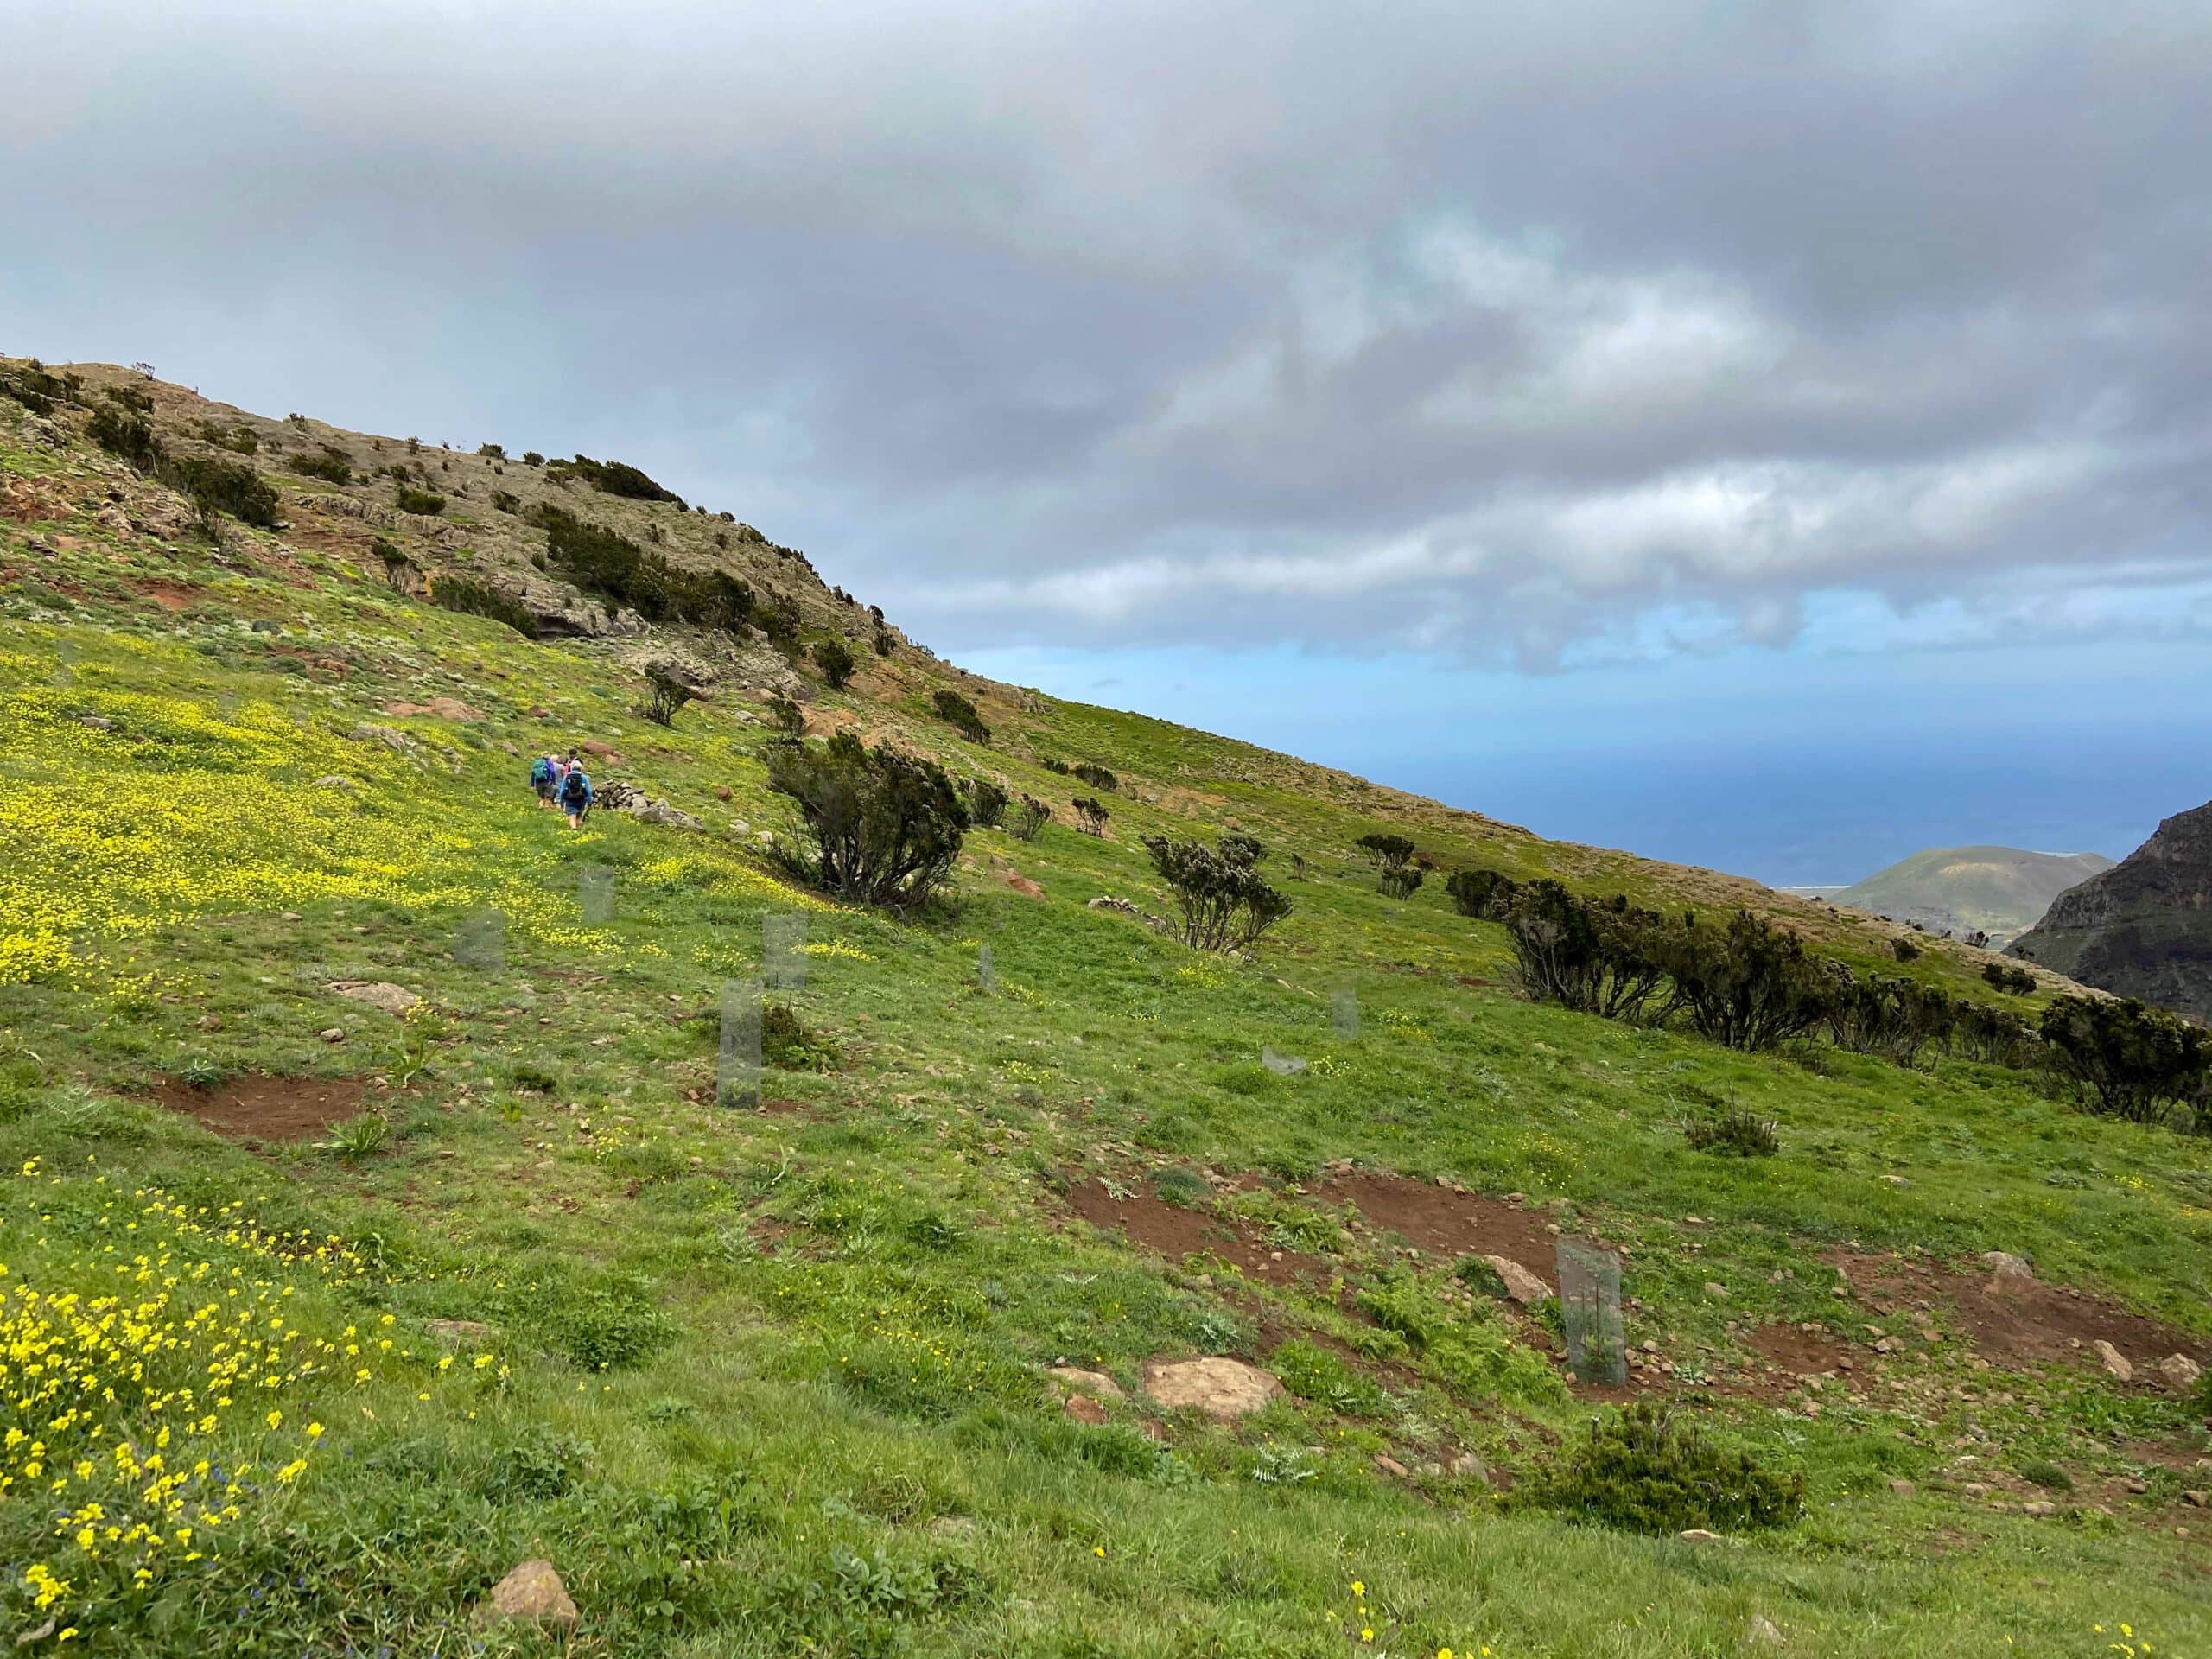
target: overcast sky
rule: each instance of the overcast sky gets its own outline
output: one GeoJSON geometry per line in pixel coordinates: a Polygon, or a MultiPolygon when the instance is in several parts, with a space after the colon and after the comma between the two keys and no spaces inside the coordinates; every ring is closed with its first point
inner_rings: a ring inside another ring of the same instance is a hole
{"type": "Polygon", "coordinates": [[[0,57],[0,350],[132,360],[243,406],[428,438],[616,455],[768,530],[943,652],[979,668],[1302,749],[1506,816],[1541,798],[1546,830],[1802,880],[1758,815],[1823,814],[1822,755],[1897,753],[1886,829],[1902,856],[1939,822],[1919,810],[1943,754],[2005,754],[1971,839],[2129,840],[2212,789],[2212,7],[2115,4],[111,4],[16,0],[0,57]],[[2064,823],[2037,817],[2071,760],[2124,734],[2152,755],[2064,823]],[[1663,831],[1635,766],[1678,779],[1704,754],[1729,798],[1663,831]]]}

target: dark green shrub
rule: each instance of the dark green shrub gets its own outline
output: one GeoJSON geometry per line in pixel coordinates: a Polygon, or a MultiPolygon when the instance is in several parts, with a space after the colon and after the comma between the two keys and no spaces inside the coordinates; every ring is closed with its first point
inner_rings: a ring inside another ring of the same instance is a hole
{"type": "Polygon", "coordinates": [[[1454,871],[1446,880],[1446,890],[1460,914],[1477,919],[1501,922],[1508,917],[1520,884],[1501,873],[1487,869],[1454,871]]]}
{"type": "Polygon", "coordinates": [[[446,505],[446,498],[437,493],[403,484],[395,489],[395,505],[399,511],[413,514],[433,516],[442,514],[446,505]]]}
{"type": "Polygon", "coordinates": [[[697,692],[693,687],[658,669],[647,668],[646,672],[648,695],[646,702],[635,710],[641,718],[666,728],[672,728],[676,714],[687,703],[696,697],[697,692]]]}
{"type": "Polygon", "coordinates": [[[545,457],[540,453],[532,450],[525,452],[522,458],[523,463],[530,467],[537,467],[544,466],[545,457]]]}
{"type": "Polygon", "coordinates": [[[1898,963],[1909,963],[1917,958],[1922,953],[1921,947],[1912,940],[1900,938],[1891,941],[1892,954],[1898,963]]]}
{"type": "Polygon", "coordinates": [[[86,431],[101,448],[124,460],[141,472],[152,475],[164,459],[164,452],[150,423],[113,407],[95,410],[86,431]]]}
{"type": "Polygon", "coordinates": [[[873,649],[879,657],[889,658],[894,648],[895,641],[887,630],[878,628],[874,633],[873,640],[873,649]]]}
{"type": "Polygon", "coordinates": [[[962,786],[963,797],[971,823],[977,828],[996,828],[1001,823],[1009,799],[1007,790],[994,780],[979,778],[966,780],[962,786]]]}
{"type": "Polygon", "coordinates": [[[340,448],[324,443],[315,454],[298,456],[290,461],[289,469],[298,474],[320,479],[340,486],[352,482],[353,472],[349,456],[340,448]]]}
{"type": "Polygon", "coordinates": [[[1212,849],[1199,842],[1154,835],[1142,840],[1158,874],[1170,889],[1181,918],[1179,938],[1192,948],[1217,951],[1245,949],[1290,912],[1290,901],[1258,875],[1256,867],[1265,855],[1262,844],[1250,836],[1230,833],[1212,849]]]}
{"type": "Polygon", "coordinates": [[[2013,1012],[1963,1000],[1957,1006],[1950,1035],[1957,1052],[1968,1059],[2023,1069],[2038,1063],[2041,1058],[2040,1041],[2034,1029],[2013,1012]]]}
{"type": "Polygon", "coordinates": [[[1164,1202],[1183,1208],[1200,1208],[1211,1201],[1212,1189],[1204,1177],[1189,1169],[1170,1166],[1154,1172],[1152,1179],[1155,1194],[1164,1202]]]}
{"type": "Polygon", "coordinates": [[[480,580],[455,573],[441,573],[429,579],[429,597],[442,608],[500,621],[527,638],[537,639],[540,631],[536,618],[512,594],[480,580]]]}
{"type": "Polygon", "coordinates": [[[1827,963],[1830,982],[1824,1018],[1832,1039],[1838,1046],[1910,1066],[1927,1046],[1948,1040],[1956,1025],[1960,1005],[1942,990],[1907,978],[1878,976],[1859,981],[1843,963],[1827,963]]]}
{"type": "Polygon", "coordinates": [[[1652,931],[1655,958],[1673,982],[1669,1007],[1685,1015],[1692,1028],[1712,1041],[1745,1050],[1768,1049],[1806,1034],[1827,1012],[1835,980],[1828,964],[1805,951],[1802,938],[1746,912],[1738,912],[1723,930],[1702,922],[1692,912],[1652,931]]]}
{"type": "Polygon", "coordinates": [[[1691,1122],[1685,1128],[1685,1138],[1691,1149],[1719,1155],[1747,1158],[1775,1156],[1780,1150],[1777,1122],[1741,1107],[1728,1106],[1709,1116],[1691,1122]]]}
{"type": "Polygon", "coordinates": [[[105,389],[104,395],[112,403],[125,409],[149,415],[153,412],[154,404],[151,396],[142,389],[125,385],[105,389]]]}
{"type": "Polygon", "coordinates": [[[963,696],[948,689],[938,690],[933,696],[932,706],[938,716],[975,742],[988,744],[991,734],[974,703],[963,696]]]}
{"type": "Polygon", "coordinates": [[[803,734],[804,728],[804,714],[803,707],[795,700],[781,693],[772,693],[764,705],[772,726],[787,737],[797,738],[803,734]]]}
{"type": "Polygon", "coordinates": [[[1084,833],[1103,839],[1110,813],[1103,804],[1094,798],[1078,798],[1071,802],[1071,808],[1077,817],[1078,829],[1084,833]]]}
{"type": "Polygon", "coordinates": [[[476,453],[480,457],[497,461],[505,459],[507,455],[502,444],[493,442],[486,442],[480,444],[476,453]]]}
{"type": "Polygon", "coordinates": [[[2039,1033],[2053,1068],[2071,1083],[2090,1111],[2136,1122],[2156,1122],[2193,1113],[2212,1093],[2212,1032],[2139,1001],[2068,995],[2058,998],[2044,1009],[2039,1033]]]}
{"type": "Polygon", "coordinates": [[[2025,969],[1997,963],[1984,964],[1981,977],[1994,988],[2009,994],[2023,995],[2031,994],[2037,988],[2034,974],[2025,969]]]}
{"type": "Polygon", "coordinates": [[[1587,1435],[1528,1485],[1528,1500],[1572,1520],[1657,1535],[1694,1529],[1742,1530],[1786,1524],[1803,1511],[1803,1477],[1773,1473],[1746,1451],[1726,1451],[1708,1442],[1692,1421],[1648,1403],[1627,1405],[1615,1417],[1593,1422],[1587,1435]]]}
{"type": "Polygon", "coordinates": [[[1033,842],[1040,832],[1042,826],[1052,817],[1052,810],[1047,804],[1025,792],[1013,807],[1012,815],[1007,823],[1008,831],[1018,839],[1026,842],[1033,842]]]}
{"type": "Polygon", "coordinates": [[[808,1027],[786,1003],[766,1002],[761,1010],[761,1052],[764,1062],[785,1070],[826,1071],[838,1070],[844,1064],[842,1052],[832,1037],[808,1027]]]}
{"type": "Polygon", "coordinates": [[[882,746],[868,748],[849,733],[838,733],[819,747],[790,738],[771,743],[766,755],[770,788],[795,802],[800,818],[800,843],[778,850],[786,867],[803,880],[847,900],[902,907],[923,902],[948,879],[969,823],[952,781],[937,763],[882,746]]]}
{"type": "Polygon", "coordinates": [[[548,560],[584,591],[633,610],[652,621],[679,620],[706,628],[734,632],[746,626],[755,613],[754,595],[749,585],[721,571],[697,573],[682,569],[608,529],[580,519],[555,506],[535,509],[535,518],[546,528],[548,560]]]}
{"type": "Polygon", "coordinates": [[[849,684],[858,664],[851,651],[842,640],[835,639],[818,641],[813,648],[812,656],[826,683],[833,689],[842,689],[849,684]]]}
{"type": "Polygon", "coordinates": [[[548,477],[581,477],[603,493],[633,499],[671,502],[682,506],[682,498],[666,490],[638,468],[622,462],[601,462],[579,454],[571,461],[555,461],[547,467],[548,477]]]}
{"type": "Polygon", "coordinates": [[[278,499],[273,487],[256,472],[240,463],[205,457],[184,457],[166,460],[156,472],[160,480],[189,498],[204,519],[217,511],[229,513],[244,523],[272,530],[279,525],[278,499]]]}
{"type": "Polygon", "coordinates": [[[504,490],[496,489],[492,492],[490,499],[494,510],[512,515],[518,513],[521,506],[520,498],[512,493],[504,490]]]}
{"type": "Polygon", "coordinates": [[[1095,788],[1109,792],[1117,791],[1119,780],[1115,773],[1102,765],[1087,761],[1076,764],[1068,769],[1071,775],[1090,785],[1095,788]]]}
{"type": "Polygon", "coordinates": [[[387,538],[378,537],[372,542],[372,553],[378,562],[388,586],[397,592],[411,592],[419,575],[419,569],[413,559],[403,550],[387,538]]]}
{"type": "Polygon", "coordinates": [[[2045,1490],[2069,1493],[2074,1490],[2074,1482],[2063,1468],[2049,1459],[2035,1459],[2023,1465],[2019,1471],[2022,1478],[2031,1484],[2045,1490]]]}
{"type": "Polygon", "coordinates": [[[1414,863],[1416,846],[1410,839],[1393,834],[1375,833],[1362,836],[1355,845],[1365,852],[1378,871],[1378,889],[1388,896],[1404,899],[1422,885],[1424,870],[1414,863]]]}
{"type": "Polygon", "coordinates": [[[1656,938],[1664,924],[1657,913],[1631,906],[1620,896],[1597,905],[1586,904],[1559,882],[1541,878],[1515,889],[1505,920],[1508,941],[1515,955],[1517,982],[1526,995],[1605,1017],[1633,1020],[1643,1016],[1665,976],[1656,951],[1656,938]]]}

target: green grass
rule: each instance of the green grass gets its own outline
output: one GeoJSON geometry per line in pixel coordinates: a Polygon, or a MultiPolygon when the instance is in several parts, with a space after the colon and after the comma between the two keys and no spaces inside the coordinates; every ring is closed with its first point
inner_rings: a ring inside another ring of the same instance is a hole
{"type": "MultiPolygon", "coordinates": [[[[819,700],[1059,806],[1038,842],[976,832],[950,904],[905,922],[797,895],[727,826],[779,823],[741,696],[647,727],[611,647],[544,644],[390,593],[367,556],[234,530],[226,550],[111,533],[93,523],[103,463],[24,442],[0,405],[0,474],[36,486],[54,515],[0,528],[0,823],[18,858],[0,931],[0,1291],[172,1298],[149,1341],[235,1284],[309,1346],[188,1441],[240,1491],[196,1544],[79,1542],[54,1516],[113,1480],[24,1475],[25,1448],[0,1452],[0,1603],[19,1631],[57,1616],[92,1652],[462,1652],[474,1604],[518,1560],[552,1558],[584,1612],[582,1651],[633,1655],[836,1653],[1732,1655],[1764,1619],[1805,1655],[2107,1654],[2124,1619],[2159,1653],[2196,1651],[2212,1629],[2173,1456],[2206,1448],[2183,1403],[2081,1368],[1983,1371],[1959,1337],[1878,1361],[1861,1326],[1910,1333],[1910,1311],[1834,1297],[1836,1247],[1967,1262],[1989,1249],[2205,1335],[2212,1166],[2205,1143],[2082,1116],[2021,1074],[1946,1060],[1918,1072],[1836,1052],[1754,1057],[1517,1001],[1498,929],[1457,917],[1436,880],[1404,904],[1378,895],[1357,836],[1404,823],[1433,856],[1709,906],[1699,878],[1452,816],[1225,740],[1096,709],[980,696],[993,743],[968,745],[927,714],[927,673],[903,661],[819,700]],[[1630,1340],[1655,1343],[1714,1435],[1806,1478],[1804,1519],[1715,1547],[1636,1536],[1529,1509],[1449,1468],[1461,1451],[1525,1480],[1586,1423],[1543,1331],[1443,1256],[1411,1256],[1315,1190],[1335,1162],[1507,1194],[1627,1248],[1630,1340]],[[1198,957],[1087,899],[1108,892],[1163,910],[1137,837],[1239,825],[1261,836],[1295,910],[1249,963],[1198,957]],[[803,908],[813,948],[765,1115],[713,1104],[719,985],[758,969],[764,916],[803,908]],[[1062,1415],[1046,1366],[1103,1369],[1135,1395],[1145,1360],[1210,1351],[1267,1364],[1292,1392],[1232,1429],[1118,1405],[1101,1428],[1062,1415]],[[1095,1176],[1321,1263],[1330,1284],[1247,1281],[1224,1259],[1166,1262],[1072,1219],[1065,1194],[1095,1176]],[[364,1079],[360,1115],[289,1145],[247,1147],[149,1098],[161,1077],[219,1089],[250,1074],[364,1079]],[[579,836],[527,798],[528,755],[588,738],[618,748],[628,776],[709,826],[696,836],[601,812],[579,836]],[[1749,1394],[1735,1387],[1752,1326],[1818,1320],[1854,1343],[1857,1381],[1749,1394]],[[1092,758],[1121,774],[1109,842],[1077,835],[1043,755],[1092,758]],[[1779,1154],[1747,1160],[1693,1151],[1682,1127],[1725,1103],[1776,1123],[1779,1154]],[[503,966],[456,961],[455,931],[488,906],[505,915],[503,966]],[[334,980],[391,980],[424,999],[404,1018],[333,994],[334,980]],[[577,885],[589,867],[615,872],[612,921],[587,925],[577,885]],[[437,694],[473,706],[481,721],[384,712],[437,694]],[[1330,993],[1357,990],[1363,1035],[1332,1035],[1330,993]],[[156,608],[134,583],[188,586],[181,609],[156,608]],[[1310,1062],[1287,1077],[1257,1064],[1264,1046],[1310,1062]],[[1043,886],[1042,900],[1010,890],[995,859],[1043,886]],[[71,1586],[39,1607],[34,1565],[71,1586]]],[[[124,1389],[106,1425],[144,1455],[162,1420],[124,1389]]],[[[1882,939],[1827,922],[1828,948],[1878,962],[1882,939]]],[[[1934,949],[1911,971],[1973,985],[1971,961],[1934,949]]]]}

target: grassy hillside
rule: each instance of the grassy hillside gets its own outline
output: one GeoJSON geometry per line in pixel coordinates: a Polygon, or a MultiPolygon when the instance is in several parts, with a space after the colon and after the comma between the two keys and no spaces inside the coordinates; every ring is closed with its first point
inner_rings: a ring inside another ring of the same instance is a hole
{"type": "MultiPolygon", "coordinates": [[[[784,586],[812,639],[849,628],[863,666],[848,690],[691,632],[538,641],[388,584],[372,538],[397,537],[422,570],[448,570],[487,524],[472,493],[424,524],[366,518],[354,496],[257,452],[285,523],[201,537],[174,492],[84,441],[85,411],[0,408],[0,1222],[9,1434],[0,1457],[0,1597],[25,1645],[133,1654],[530,1651],[527,1627],[474,1622],[490,1586],[519,1560],[550,1559],[582,1612],[571,1650],[607,1654],[1496,1655],[2192,1653],[2207,1643],[2204,1410],[2154,1366],[2211,1339],[2212,1147],[2079,1114],[2023,1073],[1942,1058],[1916,1071],[1823,1047],[1755,1056],[1517,999],[1500,929],[1456,915],[1434,879],[1405,903],[1382,898],[1353,842],[1393,827],[1446,868],[1484,866],[1669,905],[1754,905],[1839,956],[1980,993],[1980,953],[1938,945],[1900,969],[1888,929],[1725,878],[1558,844],[1220,738],[967,679],[902,638],[880,658],[868,619],[773,552],[740,569],[784,586]],[[802,690],[809,727],[893,737],[1054,804],[1039,840],[971,833],[949,903],[907,920],[826,904],[776,876],[756,836],[783,822],[761,764],[766,684],[802,690]],[[1650,1396],[1806,1485],[1802,1518],[1707,1541],[1611,1529],[1532,1496],[1596,1414],[1650,1396]],[[1193,955],[1095,897],[1166,908],[1137,837],[1235,826],[1261,836],[1294,912],[1247,961],[1193,955]],[[1557,1234],[1619,1248],[1636,1371],[1622,1390],[1570,1381],[1554,1311],[1501,1298],[1488,1254],[1552,1280],[1557,1234]],[[760,969],[764,918],[800,914],[810,942],[758,1112],[714,1103],[719,988],[760,969]],[[601,811],[576,835],[527,797],[527,756],[569,745],[698,821],[695,830],[601,811]],[[1235,1357],[1281,1379],[1282,1395],[1231,1425],[1144,1397],[1149,1361],[1235,1357]],[[722,677],[667,729],[638,719],[640,652],[675,640],[722,677]],[[1774,1120],[1779,1155],[1738,1160],[1692,1150],[1683,1125],[1727,1103],[1774,1120]],[[1100,761],[1120,776],[1105,839],[1071,829],[1071,781],[1045,762],[1100,761]],[[988,747],[933,718],[931,691],[960,686],[983,710],[988,747]],[[2034,1273],[1996,1281],[1981,1254],[2004,1249],[2034,1273]],[[2125,1384],[2096,1363],[2097,1339],[2134,1362],[2125,1384]]],[[[181,453],[207,412],[181,391],[149,388],[181,453]]],[[[616,503],[634,530],[691,520],[673,504],[616,503]]]]}
{"type": "Polygon", "coordinates": [[[1839,904],[1961,937],[1978,931],[1986,934],[1993,947],[1999,949],[2036,924],[2059,894],[2113,866],[2113,861],[2098,853],[2044,854],[1994,845],[1929,849],[1885,868],[1835,895],[1839,904]]]}

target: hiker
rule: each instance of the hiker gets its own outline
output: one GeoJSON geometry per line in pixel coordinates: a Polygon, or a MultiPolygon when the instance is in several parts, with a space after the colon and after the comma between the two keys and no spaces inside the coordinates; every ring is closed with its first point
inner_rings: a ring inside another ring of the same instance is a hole
{"type": "Polygon", "coordinates": [[[550,756],[541,754],[532,761],[530,772],[530,781],[542,810],[553,807],[560,780],[556,770],[556,763],[550,756]]]}
{"type": "Polygon", "coordinates": [[[582,767],[572,762],[567,768],[562,783],[558,799],[561,809],[566,812],[571,830],[579,830],[592,804],[593,796],[592,786],[582,767]]]}

